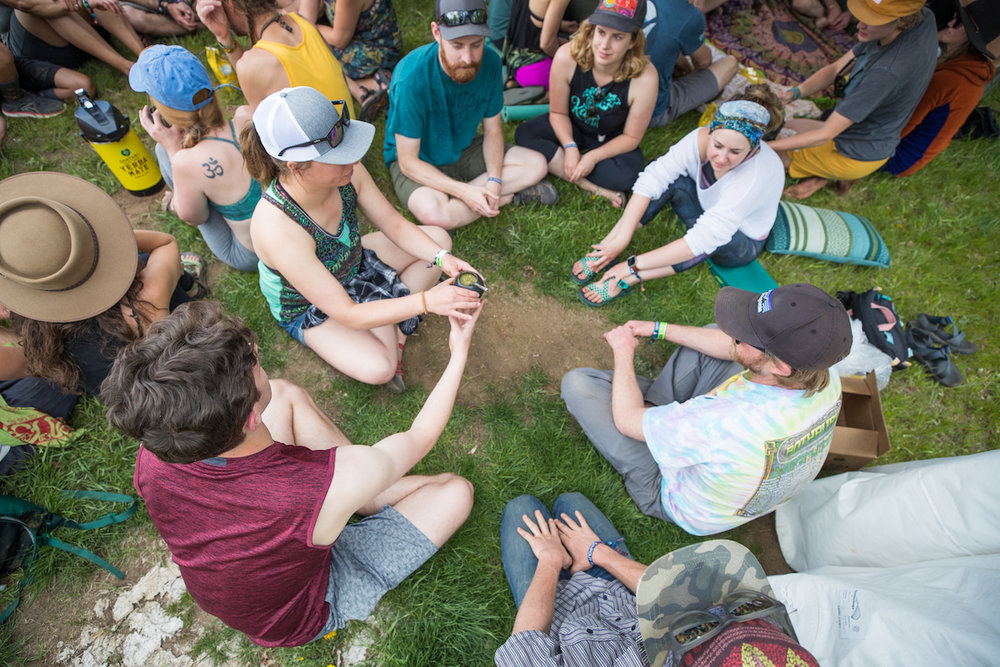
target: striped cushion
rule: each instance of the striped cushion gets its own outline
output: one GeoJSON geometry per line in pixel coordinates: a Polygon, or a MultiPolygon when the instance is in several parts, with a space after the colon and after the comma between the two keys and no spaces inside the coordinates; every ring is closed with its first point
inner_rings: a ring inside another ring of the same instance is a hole
{"type": "Polygon", "coordinates": [[[765,248],[772,253],[798,255],[836,262],[888,268],[890,264],[890,256],[886,245],[868,219],[848,213],[781,201],[779,207],[777,217],[765,248]]]}

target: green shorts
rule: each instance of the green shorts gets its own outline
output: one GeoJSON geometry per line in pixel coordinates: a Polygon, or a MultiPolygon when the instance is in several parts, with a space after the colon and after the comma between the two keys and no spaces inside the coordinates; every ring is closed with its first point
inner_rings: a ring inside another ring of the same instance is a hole
{"type": "MultiPolygon", "coordinates": [[[[435,165],[437,169],[450,178],[463,182],[468,182],[486,173],[487,169],[483,153],[483,134],[477,134],[469,145],[461,154],[456,162],[445,165],[435,165]]],[[[401,204],[409,208],[408,201],[413,192],[423,185],[406,177],[402,172],[398,160],[388,165],[394,189],[401,204]]],[[[505,142],[505,152],[510,149],[511,145],[505,142]]]]}

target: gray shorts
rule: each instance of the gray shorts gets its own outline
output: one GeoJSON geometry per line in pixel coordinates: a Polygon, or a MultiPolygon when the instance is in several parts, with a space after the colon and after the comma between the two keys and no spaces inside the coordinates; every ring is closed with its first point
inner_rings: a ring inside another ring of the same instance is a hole
{"type": "MultiPolygon", "coordinates": [[[[487,169],[483,152],[483,144],[484,138],[481,133],[477,133],[470,144],[461,154],[456,162],[445,165],[435,165],[437,169],[450,178],[466,183],[486,173],[487,169]]],[[[401,204],[408,209],[408,201],[413,192],[423,185],[405,176],[402,171],[397,160],[388,165],[389,170],[394,189],[401,204]]],[[[504,146],[505,153],[513,145],[505,141],[504,146]]]]}
{"type": "Polygon", "coordinates": [[[365,620],[384,594],[397,586],[437,551],[435,545],[407,519],[391,506],[386,505],[376,514],[366,517],[345,527],[331,549],[332,557],[326,600],[330,607],[330,617],[321,631],[314,640],[344,626],[348,620],[365,620]]]}
{"type": "Polygon", "coordinates": [[[720,88],[714,74],[707,69],[702,69],[671,81],[670,98],[667,110],[652,118],[649,127],[661,127],[700,105],[713,99],[719,94],[720,88]]]}

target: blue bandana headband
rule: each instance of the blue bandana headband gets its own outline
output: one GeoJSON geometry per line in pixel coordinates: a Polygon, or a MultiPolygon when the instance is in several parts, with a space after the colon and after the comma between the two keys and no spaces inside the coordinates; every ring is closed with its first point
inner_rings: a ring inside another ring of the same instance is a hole
{"type": "Polygon", "coordinates": [[[746,137],[749,141],[751,150],[757,147],[770,121],[770,114],[765,108],[756,103],[744,100],[728,101],[721,105],[709,125],[709,134],[719,127],[736,131],[746,137]]]}

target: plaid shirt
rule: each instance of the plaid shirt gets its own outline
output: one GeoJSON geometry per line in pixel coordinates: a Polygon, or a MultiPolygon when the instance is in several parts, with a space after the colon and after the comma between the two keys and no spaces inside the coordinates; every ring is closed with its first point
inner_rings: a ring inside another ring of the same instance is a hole
{"type": "Polygon", "coordinates": [[[570,580],[558,582],[552,625],[548,635],[536,630],[529,630],[513,634],[495,653],[495,662],[498,667],[538,667],[552,665],[587,667],[649,667],[638,628],[635,596],[620,582],[600,579],[579,571],[570,580]]]}

